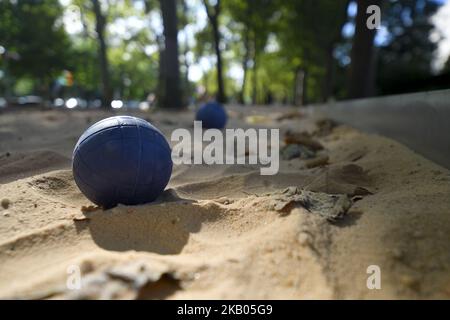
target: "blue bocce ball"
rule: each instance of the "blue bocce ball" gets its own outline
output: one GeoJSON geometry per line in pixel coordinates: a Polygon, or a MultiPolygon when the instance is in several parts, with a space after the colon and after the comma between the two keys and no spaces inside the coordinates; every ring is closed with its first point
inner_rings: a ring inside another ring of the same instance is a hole
{"type": "Polygon", "coordinates": [[[196,114],[196,121],[202,121],[202,126],[206,128],[210,128],[221,129],[225,127],[227,120],[227,114],[224,108],[220,103],[214,102],[208,102],[199,108],[196,114]]]}
{"type": "Polygon", "coordinates": [[[172,170],[171,149],[163,134],[156,128],[145,120],[128,116],[117,116],[102,120],[89,127],[78,140],[73,153],[73,176],[78,187],[87,198],[98,205],[109,208],[118,204],[131,205],[141,204],[153,201],[163,192],[169,181],[172,170]]]}

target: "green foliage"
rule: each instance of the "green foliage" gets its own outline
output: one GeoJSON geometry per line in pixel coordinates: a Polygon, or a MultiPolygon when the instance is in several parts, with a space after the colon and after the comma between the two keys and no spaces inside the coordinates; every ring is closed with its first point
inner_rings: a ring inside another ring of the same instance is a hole
{"type": "Polygon", "coordinates": [[[120,97],[124,99],[135,99],[144,100],[149,93],[155,91],[157,87],[158,59],[155,53],[150,57],[146,56],[144,52],[138,48],[136,48],[129,50],[123,47],[118,47],[110,50],[109,56],[113,72],[111,76],[112,78],[112,84],[115,89],[118,98],[120,97]]]}
{"type": "MultiPolygon", "coordinates": [[[[347,68],[342,62],[351,47],[351,39],[344,39],[341,34],[342,26],[350,20],[347,14],[348,0],[223,0],[219,20],[225,91],[232,101],[263,103],[270,101],[292,103],[295,97],[296,75],[300,70],[306,73],[306,95],[309,102],[319,102],[331,97],[341,98],[346,96],[347,68]],[[230,72],[238,68],[244,69],[244,83],[232,79],[230,72]],[[335,54],[338,47],[340,54],[335,54]]],[[[92,97],[101,93],[101,77],[99,66],[97,36],[95,30],[95,18],[91,0],[71,0],[68,6],[63,8],[57,0],[2,0],[0,4],[0,43],[8,52],[20,54],[20,60],[0,58],[0,68],[5,76],[0,81],[0,88],[4,89],[6,76],[18,94],[35,92],[49,95],[51,83],[67,69],[73,73],[74,83],[70,93],[92,97]],[[63,24],[63,14],[71,8],[77,8],[84,28],[80,33],[67,34],[63,24]]],[[[160,53],[164,46],[164,38],[161,29],[153,28],[152,19],[160,13],[160,0],[109,0],[100,2],[106,22],[105,34],[111,86],[115,96],[125,99],[141,99],[158,90],[160,53]],[[113,25],[126,25],[120,33],[113,25]]],[[[436,47],[429,37],[434,28],[429,19],[441,5],[435,0],[386,1],[382,11],[382,22],[388,34],[387,41],[377,48],[377,82],[380,94],[402,92],[412,87],[410,82],[432,77],[431,64],[436,47]]],[[[205,28],[194,33],[195,42],[182,41],[179,46],[183,100],[187,101],[202,85],[211,97],[217,90],[217,72],[214,67],[215,47],[211,23],[206,23],[205,28]],[[211,61],[198,83],[190,83],[187,76],[192,62],[197,64],[205,58],[211,61]]],[[[203,1],[195,1],[177,0],[179,34],[197,22],[198,10],[204,10],[203,1]]],[[[419,82],[414,90],[420,90],[421,86],[419,82]]],[[[445,70],[450,70],[449,61],[445,70]]]]}
{"type": "Polygon", "coordinates": [[[19,95],[28,95],[33,93],[35,83],[34,83],[33,79],[26,77],[27,78],[22,78],[18,81],[15,83],[14,92],[19,95]]]}
{"type": "Polygon", "coordinates": [[[283,7],[282,16],[279,20],[279,27],[278,31],[281,48],[281,54],[290,62],[293,73],[298,69],[304,69],[307,73],[307,88],[309,100],[313,102],[320,100],[323,92],[321,84],[327,71],[326,63],[328,55],[332,54],[335,47],[341,40],[341,31],[343,26],[347,21],[347,14],[346,12],[349,0],[325,0],[321,1],[307,0],[291,0],[283,7]]]}
{"type": "Polygon", "coordinates": [[[60,18],[62,13],[62,9],[57,0],[19,0],[15,1],[0,1],[0,44],[10,52],[14,52],[20,54],[20,60],[11,60],[9,63],[9,71],[17,78],[26,77],[35,79],[41,83],[47,83],[63,69],[67,67],[70,55],[71,44],[62,24],[60,18]]]}

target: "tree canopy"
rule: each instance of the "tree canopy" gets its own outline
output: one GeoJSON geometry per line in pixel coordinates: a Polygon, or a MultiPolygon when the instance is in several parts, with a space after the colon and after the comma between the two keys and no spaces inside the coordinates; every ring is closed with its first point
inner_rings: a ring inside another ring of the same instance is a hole
{"type": "MultiPolygon", "coordinates": [[[[73,76],[73,85],[65,91],[88,98],[101,97],[106,99],[145,100],[149,94],[157,94],[160,106],[182,106],[196,100],[213,98],[233,103],[258,104],[275,103],[300,104],[347,98],[351,95],[351,82],[373,81],[373,95],[430,89],[431,83],[437,83],[431,89],[443,87],[441,83],[426,81],[434,77],[436,72],[431,68],[438,42],[430,36],[435,32],[431,19],[443,2],[432,0],[378,1],[382,14],[381,27],[372,33],[372,39],[367,40],[367,34],[359,34],[357,10],[366,18],[367,0],[335,0],[172,0],[168,1],[146,0],[8,0],[0,2],[0,45],[4,52],[0,57],[0,91],[11,85],[15,94],[34,93],[51,96],[53,84],[67,71],[73,76]],[[371,61],[357,60],[371,52],[371,61]],[[364,77],[358,79],[350,77],[356,71],[364,77]],[[362,54],[358,51],[364,41],[366,53],[362,54]],[[372,81],[363,76],[371,71],[372,81]]],[[[450,72],[447,64],[442,73],[450,72]]]]}

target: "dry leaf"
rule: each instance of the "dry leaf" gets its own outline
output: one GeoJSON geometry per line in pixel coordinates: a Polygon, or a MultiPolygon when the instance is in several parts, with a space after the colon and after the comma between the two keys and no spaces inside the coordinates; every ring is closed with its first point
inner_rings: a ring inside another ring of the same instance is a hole
{"type": "Polygon", "coordinates": [[[315,134],[319,136],[324,136],[329,135],[332,131],[338,124],[334,121],[330,119],[321,119],[317,121],[316,124],[318,128],[315,134]]]}
{"type": "Polygon", "coordinates": [[[179,280],[174,273],[168,270],[167,267],[159,267],[155,265],[150,265],[141,261],[135,261],[127,263],[123,263],[92,273],[83,276],[82,289],[75,291],[65,291],[65,297],[71,299],[160,299],[165,297],[180,289],[179,280]]]}
{"type": "Polygon", "coordinates": [[[315,157],[316,153],[308,148],[308,147],[297,144],[288,144],[281,149],[281,155],[282,159],[286,160],[290,160],[295,158],[306,159],[310,159],[315,157]]]}
{"type": "Polygon", "coordinates": [[[324,166],[328,164],[329,158],[327,155],[323,155],[313,159],[306,160],[305,162],[305,166],[308,168],[312,168],[320,166],[324,166]]]}
{"type": "Polygon", "coordinates": [[[103,208],[99,206],[90,205],[88,206],[83,206],[82,205],[81,210],[83,213],[94,212],[98,210],[100,210],[103,208]]]}
{"type": "Polygon", "coordinates": [[[299,119],[304,117],[304,116],[301,112],[295,111],[291,112],[290,112],[283,114],[276,118],[277,121],[282,121],[286,119],[299,119]]]}
{"type": "Polygon", "coordinates": [[[285,215],[288,214],[295,205],[299,205],[310,212],[318,215],[330,221],[334,221],[340,218],[342,218],[352,205],[351,201],[347,195],[337,194],[339,195],[333,195],[302,190],[296,187],[290,187],[279,193],[275,193],[271,198],[271,208],[276,211],[280,212],[285,215]]]}
{"type": "Polygon", "coordinates": [[[303,145],[309,148],[314,151],[323,150],[324,148],[319,142],[311,138],[308,134],[304,133],[293,133],[288,131],[285,135],[284,140],[285,144],[298,144],[303,145]]]}
{"type": "Polygon", "coordinates": [[[75,216],[72,220],[76,222],[84,221],[88,221],[91,219],[85,216],[75,216]]]}

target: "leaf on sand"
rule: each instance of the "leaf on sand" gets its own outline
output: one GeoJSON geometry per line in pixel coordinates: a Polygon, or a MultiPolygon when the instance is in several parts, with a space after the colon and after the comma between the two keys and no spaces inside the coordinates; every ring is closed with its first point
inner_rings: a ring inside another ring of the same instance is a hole
{"type": "Polygon", "coordinates": [[[284,138],[284,142],[287,144],[298,144],[303,145],[314,151],[323,150],[324,148],[321,143],[311,138],[309,134],[302,132],[301,133],[297,132],[293,132],[287,131],[284,138]]]}
{"type": "Polygon", "coordinates": [[[299,144],[289,144],[285,146],[280,150],[281,157],[285,160],[290,160],[295,158],[306,159],[310,159],[315,157],[317,153],[311,150],[307,147],[299,144]]]}
{"type": "Polygon", "coordinates": [[[179,278],[165,266],[159,266],[155,264],[150,264],[140,261],[133,261],[128,263],[121,263],[96,272],[93,272],[83,276],[82,281],[82,288],[76,291],[68,290],[64,293],[65,298],[74,299],[161,299],[166,297],[180,289],[179,278]]]}
{"type": "Polygon", "coordinates": [[[88,221],[91,219],[85,216],[74,216],[72,220],[76,222],[87,221],[88,221]]]}
{"type": "Polygon", "coordinates": [[[321,119],[316,122],[317,129],[315,133],[318,136],[324,136],[329,135],[338,124],[334,121],[330,119],[321,119]]]}
{"type": "Polygon", "coordinates": [[[252,116],[247,116],[245,119],[246,123],[251,124],[258,124],[269,123],[273,120],[271,118],[265,115],[250,115],[252,116]]]}
{"type": "Polygon", "coordinates": [[[91,205],[87,206],[83,206],[81,207],[81,211],[84,213],[94,212],[98,210],[102,210],[102,207],[98,206],[91,205]]]}
{"type": "Polygon", "coordinates": [[[325,155],[322,155],[315,158],[306,160],[305,163],[306,168],[313,168],[321,166],[325,166],[329,164],[329,156],[325,155]]]}
{"type": "Polygon", "coordinates": [[[271,208],[276,211],[280,212],[283,215],[287,215],[295,205],[299,205],[311,213],[316,214],[330,221],[334,221],[342,218],[351,207],[352,203],[348,196],[340,194],[334,195],[313,192],[300,189],[296,187],[289,187],[282,192],[276,193],[272,196],[271,203],[271,208]]]}
{"type": "Polygon", "coordinates": [[[305,117],[303,113],[296,111],[291,112],[285,113],[277,117],[276,120],[279,121],[294,119],[300,119],[305,117]]]}

